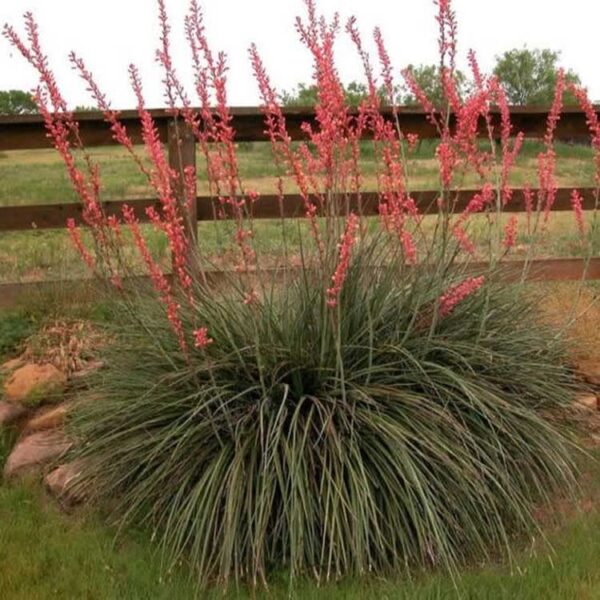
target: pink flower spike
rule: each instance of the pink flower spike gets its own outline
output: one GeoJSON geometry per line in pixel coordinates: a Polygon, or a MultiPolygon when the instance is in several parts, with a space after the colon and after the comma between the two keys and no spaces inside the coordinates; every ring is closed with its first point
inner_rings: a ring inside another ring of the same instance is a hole
{"type": "Polygon", "coordinates": [[[454,169],[456,165],[456,154],[448,142],[441,142],[436,151],[436,155],[439,162],[441,181],[445,189],[451,187],[454,173],[454,169]]]}
{"type": "Polygon", "coordinates": [[[585,236],[585,225],[583,209],[582,205],[583,199],[579,191],[574,189],[571,195],[571,202],[574,213],[575,218],[579,232],[582,238],[586,237],[585,236]]]}
{"type": "Polygon", "coordinates": [[[442,318],[452,313],[456,306],[481,288],[485,282],[485,276],[479,276],[481,277],[470,278],[457,285],[452,287],[444,294],[439,298],[439,313],[442,318]]]}
{"type": "Polygon", "coordinates": [[[93,271],[96,267],[95,260],[85,246],[81,237],[81,234],[75,223],[74,219],[70,218],[67,221],[67,227],[73,243],[88,267],[93,271]]]}
{"type": "Polygon", "coordinates": [[[194,344],[197,349],[202,349],[207,347],[215,341],[208,336],[208,330],[205,326],[194,331],[194,340],[195,340],[194,344]]]}
{"type": "Polygon", "coordinates": [[[534,194],[531,188],[530,184],[527,184],[523,190],[524,202],[526,212],[527,216],[527,227],[528,233],[531,233],[531,220],[533,215],[534,201],[534,194]]]}
{"type": "Polygon", "coordinates": [[[415,151],[417,147],[419,142],[419,138],[418,134],[410,133],[409,132],[406,136],[408,147],[409,152],[413,152],[415,151]]]}
{"type": "Polygon", "coordinates": [[[510,219],[505,228],[504,233],[503,246],[507,251],[514,247],[516,241],[518,225],[518,219],[517,215],[513,215],[510,219]]]}
{"type": "Polygon", "coordinates": [[[403,248],[406,261],[409,264],[416,264],[417,260],[417,251],[415,243],[412,235],[408,231],[404,230],[401,235],[401,240],[403,248]]]}
{"type": "Polygon", "coordinates": [[[341,238],[339,246],[339,256],[338,265],[332,279],[332,286],[327,291],[327,305],[332,308],[336,307],[338,303],[338,299],[342,289],[347,273],[350,264],[351,252],[356,240],[359,222],[359,217],[352,213],[348,218],[345,231],[341,238]]]}
{"type": "Polygon", "coordinates": [[[462,250],[468,254],[475,255],[476,251],[475,245],[461,225],[456,225],[452,231],[454,237],[457,241],[462,250]]]}

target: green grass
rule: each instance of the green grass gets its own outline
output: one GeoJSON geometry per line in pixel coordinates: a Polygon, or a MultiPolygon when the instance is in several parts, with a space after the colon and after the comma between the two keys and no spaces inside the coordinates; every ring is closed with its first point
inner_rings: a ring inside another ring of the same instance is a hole
{"type": "MultiPolygon", "coordinates": [[[[34,231],[0,234],[0,281],[32,281],[47,279],[77,278],[86,274],[86,270],[70,241],[66,231],[34,231]]],[[[0,206],[38,204],[76,201],[60,158],[53,149],[33,151],[10,151],[0,155],[0,206]]],[[[147,197],[153,195],[144,178],[120,147],[91,148],[91,154],[101,165],[104,199],[147,197]]],[[[275,189],[275,173],[269,144],[255,142],[238,144],[238,155],[242,181],[250,188],[263,193],[273,193],[275,189]]],[[[591,149],[585,146],[558,143],[557,147],[558,159],[557,180],[564,186],[593,186],[593,163],[591,149]]],[[[436,188],[439,175],[435,154],[437,142],[425,139],[410,160],[411,186],[422,188],[436,188]]],[[[557,224],[541,253],[554,256],[568,256],[581,254],[572,214],[556,215],[557,224]]],[[[513,173],[513,185],[536,184],[537,155],[543,148],[539,142],[527,141],[513,173]]],[[[213,256],[221,255],[228,236],[228,224],[200,223],[199,240],[204,251],[213,256]]],[[[279,223],[262,221],[256,224],[257,237],[263,250],[275,258],[280,257],[282,245],[279,223]]],[[[375,159],[369,142],[363,142],[362,166],[365,176],[365,189],[375,189],[375,159]]],[[[165,239],[146,227],[150,246],[156,255],[168,262],[165,239]]],[[[286,237],[292,252],[297,252],[302,225],[288,224],[286,237]]],[[[462,181],[462,186],[475,186],[479,183],[471,174],[462,181]]],[[[205,178],[201,172],[199,192],[206,193],[205,178]]],[[[293,192],[294,186],[288,181],[286,191],[293,192]]],[[[202,157],[198,156],[198,165],[204,164],[202,157]]],[[[526,235],[519,242],[526,243],[526,235]]]]}
{"type": "MultiPolygon", "coordinates": [[[[0,282],[69,279],[85,277],[89,272],[74,247],[66,231],[45,231],[11,232],[0,235],[0,282]]],[[[538,258],[546,256],[555,257],[566,257],[586,255],[586,249],[581,243],[573,216],[569,211],[553,215],[546,235],[538,242],[536,254],[538,258]]],[[[198,240],[203,254],[215,258],[215,268],[219,267],[231,246],[233,231],[231,222],[205,222],[198,225],[198,240]]],[[[281,226],[279,220],[257,220],[254,224],[255,242],[264,261],[279,262],[283,259],[281,226]]],[[[298,257],[302,238],[306,239],[308,232],[307,222],[300,220],[287,220],[286,225],[286,243],[290,255],[298,257]]],[[[169,266],[169,255],[165,237],[148,226],[143,226],[143,230],[154,255],[168,270],[169,266]]],[[[518,259],[526,255],[529,238],[526,232],[525,216],[521,216],[517,244],[511,256],[518,259]]],[[[487,228],[483,220],[473,217],[472,224],[474,236],[486,240],[487,228]]],[[[379,220],[375,217],[370,220],[374,231],[379,220]]],[[[435,217],[425,217],[425,223],[435,223],[435,217]]],[[[600,235],[600,228],[596,228],[596,236],[600,235]]]]}
{"type": "MultiPolygon", "coordinates": [[[[3,153],[0,157],[0,206],[77,201],[59,156],[53,149],[31,151],[12,151],[3,153]]],[[[131,198],[148,196],[152,192],[144,177],[119,146],[91,148],[89,153],[100,165],[105,199],[131,198]]],[[[241,180],[250,187],[264,193],[275,191],[275,169],[269,144],[260,142],[238,144],[238,156],[241,180]]],[[[594,169],[592,152],[589,146],[557,143],[556,148],[558,157],[557,176],[559,183],[566,186],[579,186],[592,185],[594,169]]],[[[435,157],[436,141],[424,140],[417,151],[409,156],[411,178],[420,188],[436,187],[439,174],[435,157]]],[[[524,145],[513,174],[513,184],[518,185],[528,181],[533,185],[536,181],[537,155],[543,148],[540,142],[529,140],[524,145]]],[[[376,163],[370,142],[363,142],[361,164],[367,183],[374,187],[376,163]]],[[[204,160],[198,152],[198,164],[201,168],[199,193],[207,193],[202,171],[204,160]]],[[[475,185],[477,180],[471,175],[465,179],[464,185],[475,185]]]]}
{"type": "Polygon", "coordinates": [[[183,577],[162,579],[159,561],[153,556],[149,545],[130,539],[118,545],[114,544],[114,532],[104,528],[96,518],[78,516],[68,518],[60,514],[39,489],[23,486],[0,488],[0,597],[7,600],[14,599],[32,600],[50,598],[82,598],[103,600],[107,599],[190,598],[194,594],[191,586],[183,577]]]}
{"type": "MultiPolygon", "coordinates": [[[[54,598],[100,600],[167,599],[171,600],[206,599],[240,600],[253,597],[257,600],[283,600],[289,597],[283,578],[267,593],[252,594],[243,590],[226,594],[219,592],[195,594],[184,572],[176,573],[165,579],[160,576],[160,563],[145,540],[138,536],[115,542],[115,532],[104,525],[94,513],[77,513],[71,517],[60,513],[39,488],[30,486],[0,487],[0,597],[4,600],[44,600],[54,598]]],[[[319,589],[313,584],[301,583],[292,598],[302,600],[434,600],[466,598],[470,600],[592,600],[600,597],[600,571],[596,562],[600,551],[600,512],[596,510],[587,514],[576,514],[567,524],[554,529],[549,536],[554,552],[539,543],[518,553],[512,566],[503,565],[474,568],[465,573],[457,586],[446,576],[424,576],[413,583],[388,581],[348,582],[319,589]]],[[[2,457],[2,435],[0,435],[0,465],[2,457]]],[[[596,467],[593,477],[600,480],[596,467]]]]}
{"type": "Polygon", "coordinates": [[[34,325],[32,317],[26,313],[18,312],[6,312],[0,314],[0,361],[14,353],[22,342],[34,332],[34,325]]]}

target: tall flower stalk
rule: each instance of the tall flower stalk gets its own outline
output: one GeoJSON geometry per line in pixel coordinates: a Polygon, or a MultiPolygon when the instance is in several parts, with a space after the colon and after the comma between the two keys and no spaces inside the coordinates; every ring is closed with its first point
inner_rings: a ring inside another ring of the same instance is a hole
{"type": "MultiPolygon", "coordinates": [[[[533,507],[557,489],[571,489],[574,473],[567,440],[549,415],[563,414],[576,388],[557,337],[538,322],[525,285],[507,286],[503,269],[518,247],[520,231],[514,208],[524,208],[530,242],[521,279],[524,283],[541,236],[546,234],[557,194],[555,138],[567,86],[586,112],[596,164],[596,206],[600,195],[600,124],[586,93],[560,75],[538,162],[539,189],[525,188],[523,207],[517,207],[511,178],[524,144],[524,135],[512,126],[506,94],[498,80],[481,72],[474,51],[468,55],[475,85],[465,93],[456,81],[457,19],[450,0],[435,0],[443,102],[438,106],[423,92],[410,69],[401,74],[440,138],[435,153],[437,218],[419,200],[411,166],[420,138],[401,126],[395,70],[380,29],[373,30],[374,61],[354,17],[342,28],[339,14],[328,20],[318,14],[315,0],[304,0],[305,16],[296,20],[296,33],[311,59],[317,98],[313,121],[301,124],[302,140],[293,139],[278,94],[256,44],[248,49],[273,159],[284,256],[290,257],[287,189],[293,188],[301,203],[299,264],[269,269],[258,242],[254,214],[261,196],[243,180],[227,92],[228,58],[209,44],[200,3],[191,0],[184,26],[194,84],[188,91],[179,75],[171,45],[172,28],[164,0],[157,0],[160,38],[155,57],[162,74],[164,97],[177,141],[187,131],[194,139],[206,168],[185,165],[180,147],[168,152],[145,98],[142,79],[135,64],[128,69],[141,127],[141,146],[137,144],[84,60],[73,52],[69,59],[101,111],[116,143],[121,145],[147,181],[158,201],[144,216],[170,249],[168,267],[154,256],[139,214],[127,204],[119,216],[104,214],[101,168],[85,150],[79,127],[57,85],[32,14],[25,15],[25,37],[8,25],[3,33],[39,74],[35,97],[49,137],[61,157],[81,204],[84,230],[70,220],[69,233],[84,262],[128,309],[129,321],[114,336],[127,350],[114,353],[109,376],[90,385],[106,391],[107,404],[84,402],[75,437],[86,442],[77,451],[91,466],[80,485],[88,492],[118,502],[124,518],[151,524],[160,534],[174,566],[185,558],[196,568],[202,583],[244,579],[266,583],[271,568],[290,568],[292,577],[309,573],[323,582],[344,575],[439,566],[454,570],[472,551],[485,555],[505,546],[513,530],[533,525],[533,507]],[[209,190],[215,221],[231,222],[226,266],[213,284],[214,266],[224,264],[197,242],[195,215],[190,214],[200,182],[209,190]],[[368,91],[356,110],[348,107],[336,61],[337,42],[345,30],[356,50],[368,91]],[[374,189],[368,189],[363,158],[374,155],[374,189]],[[375,196],[377,218],[363,214],[366,195],[375,196]],[[476,192],[462,204],[466,179],[476,180],[476,192]],[[143,269],[149,284],[132,277],[143,269]]],[[[589,261],[594,252],[595,220],[587,227],[581,193],[574,191],[571,204],[589,261]]]]}

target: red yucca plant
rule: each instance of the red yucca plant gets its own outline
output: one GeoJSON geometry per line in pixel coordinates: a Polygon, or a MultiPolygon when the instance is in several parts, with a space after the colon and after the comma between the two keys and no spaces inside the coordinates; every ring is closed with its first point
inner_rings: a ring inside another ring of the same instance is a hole
{"type": "MultiPolygon", "coordinates": [[[[32,14],[25,15],[26,41],[9,25],[3,32],[40,74],[35,97],[47,129],[82,202],[86,236],[70,221],[70,234],[89,268],[114,287],[119,306],[112,346],[105,351],[106,369],[89,379],[96,401],[82,402],[71,423],[86,468],[74,486],[100,500],[110,500],[122,520],[146,524],[158,533],[171,561],[188,560],[203,583],[231,578],[267,581],[270,572],[277,569],[329,579],[351,573],[407,571],[426,565],[454,568],[463,559],[508,546],[509,534],[533,526],[532,508],[573,484],[574,468],[561,415],[576,391],[561,338],[538,317],[537,300],[524,283],[540,237],[544,234],[557,195],[555,133],[567,84],[561,72],[539,159],[539,187],[524,193],[529,250],[520,277],[504,280],[505,266],[516,244],[521,222],[503,214],[517,200],[509,182],[525,136],[512,128],[506,94],[498,81],[481,73],[474,53],[469,53],[473,90],[461,98],[456,81],[456,21],[449,0],[436,1],[444,107],[435,107],[408,70],[402,76],[439,135],[437,217],[417,202],[410,175],[419,138],[400,127],[394,71],[380,31],[374,30],[379,75],[353,18],[346,25],[364,72],[367,93],[357,110],[349,109],[335,64],[335,43],[341,28],[337,14],[330,22],[318,15],[313,0],[305,0],[307,17],[296,21],[297,33],[312,57],[318,95],[314,121],[302,124],[305,141],[293,143],[276,93],[256,46],[249,49],[277,174],[283,263],[274,269],[260,251],[260,229],[252,218],[261,196],[242,182],[226,89],[226,56],[210,50],[198,4],[193,0],[184,26],[194,69],[194,100],[188,94],[172,61],[168,20],[163,0],[158,1],[162,39],[155,57],[162,68],[166,102],[179,133],[193,135],[205,162],[204,173],[171,165],[150,111],[146,107],[138,69],[128,69],[138,106],[144,149],[137,148],[81,57],[71,53],[70,61],[85,83],[114,134],[155,190],[161,210],[147,209],[147,220],[168,239],[173,272],[167,273],[154,255],[135,211],[126,205],[120,217],[104,215],[100,168],[83,148],[79,127],[60,92],[41,46],[32,14]],[[232,223],[230,265],[217,283],[213,272],[219,259],[204,250],[191,214],[199,176],[206,177],[216,220],[232,223]],[[291,225],[284,190],[292,182],[300,198],[305,218],[291,225]],[[374,156],[376,193],[365,190],[365,155],[374,156]],[[460,190],[466,177],[477,179],[480,190],[460,206],[460,190]],[[152,286],[126,277],[139,272],[141,262],[152,286]],[[379,217],[364,216],[375,195],[379,217]],[[299,249],[289,247],[293,236],[300,237],[299,249]],[[483,126],[488,143],[478,138],[483,126]]],[[[600,124],[584,89],[568,84],[587,114],[600,186],[600,124]]],[[[583,244],[592,256],[596,221],[585,222],[580,192],[573,191],[573,208],[583,244]]]]}

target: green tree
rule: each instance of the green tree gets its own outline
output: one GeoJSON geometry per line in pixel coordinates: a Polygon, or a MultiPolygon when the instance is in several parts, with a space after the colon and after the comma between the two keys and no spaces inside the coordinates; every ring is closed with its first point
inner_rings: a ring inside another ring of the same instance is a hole
{"type": "MultiPolygon", "coordinates": [[[[509,50],[501,56],[496,58],[497,62],[494,73],[504,85],[509,102],[516,105],[548,105],[552,103],[554,97],[558,74],[560,53],[549,49],[533,49],[523,48],[509,50]]],[[[566,70],[566,76],[567,82],[580,83],[578,75],[570,70],[566,70]]],[[[565,96],[565,103],[574,104],[574,97],[568,92],[565,96]]]]}
{"type": "MultiPolygon", "coordinates": [[[[300,82],[297,87],[290,91],[284,91],[281,96],[281,100],[284,106],[290,107],[307,106],[307,107],[316,105],[318,98],[318,90],[316,84],[308,85],[300,82]]],[[[366,84],[354,81],[343,87],[346,100],[349,106],[356,107],[368,96],[368,89],[366,84]]],[[[383,89],[377,92],[385,103],[383,89]]]]}
{"type": "Polygon", "coordinates": [[[281,95],[281,99],[283,106],[289,107],[300,106],[312,106],[316,105],[318,96],[317,85],[308,85],[300,82],[295,89],[284,91],[281,95]]]}
{"type": "MultiPolygon", "coordinates": [[[[436,65],[409,65],[407,68],[412,74],[419,87],[423,90],[431,102],[438,108],[442,106],[446,103],[440,73],[440,67],[436,65]]],[[[459,96],[462,98],[468,93],[470,87],[466,76],[459,69],[455,73],[455,79],[459,96]]],[[[419,106],[420,104],[416,97],[407,89],[401,97],[401,103],[407,106],[419,106]]]]}
{"type": "Polygon", "coordinates": [[[7,91],[0,91],[0,114],[16,115],[25,114],[37,113],[37,107],[30,94],[24,91],[18,90],[9,90],[7,91]]]}

